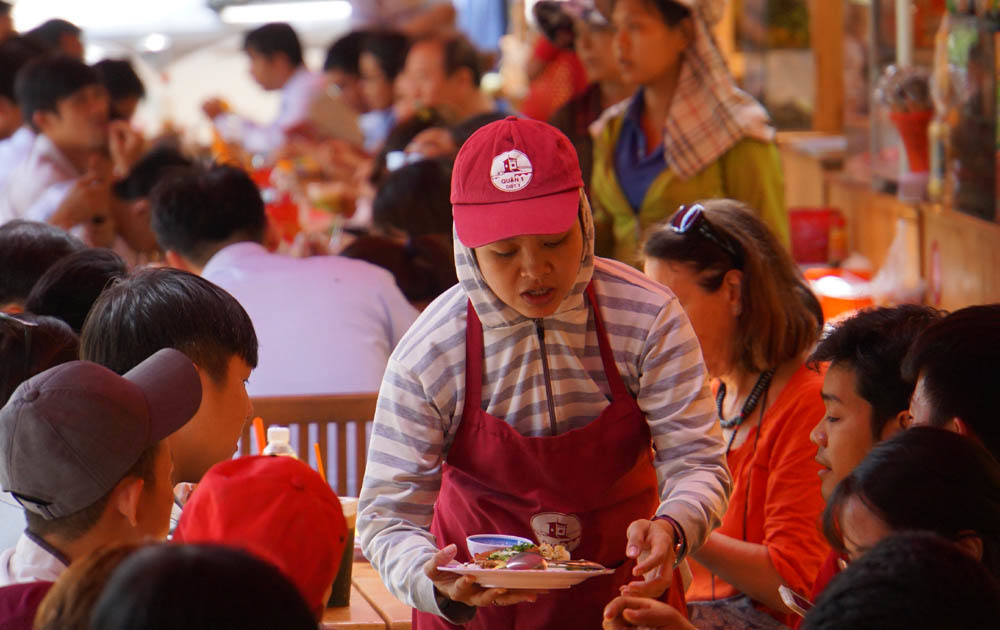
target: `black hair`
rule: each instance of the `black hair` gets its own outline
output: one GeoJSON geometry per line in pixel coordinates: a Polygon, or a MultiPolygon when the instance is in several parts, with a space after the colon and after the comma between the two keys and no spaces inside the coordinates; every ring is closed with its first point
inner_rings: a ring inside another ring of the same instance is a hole
{"type": "Polygon", "coordinates": [[[66,323],[56,318],[26,313],[11,315],[0,313],[0,408],[4,405],[18,386],[30,377],[57,365],[78,359],[79,337],[66,323]]]}
{"type": "Polygon", "coordinates": [[[72,23],[63,19],[55,18],[47,21],[25,33],[24,36],[36,41],[51,51],[57,51],[61,45],[61,41],[64,36],[78,37],[81,33],[81,29],[72,23]]]}
{"type": "Polygon", "coordinates": [[[982,562],[993,575],[1000,577],[1000,464],[980,445],[962,435],[932,427],[914,427],[875,445],[862,462],[838,484],[830,498],[823,515],[823,531],[832,547],[842,552],[846,550],[840,519],[844,505],[849,498],[856,497],[892,530],[926,530],[955,541],[967,532],[973,532],[982,540],[983,550],[982,562]]]}
{"type": "Polygon", "coordinates": [[[376,226],[396,228],[411,237],[433,234],[451,235],[452,226],[452,209],[450,200],[451,182],[451,168],[448,160],[419,160],[388,173],[382,181],[376,193],[373,203],[373,221],[376,226]]]}
{"type": "Polygon", "coordinates": [[[108,91],[112,101],[130,97],[142,98],[146,96],[146,90],[141,80],[136,73],[131,63],[124,59],[104,59],[93,66],[101,82],[108,91]]]}
{"type": "Polygon", "coordinates": [[[366,261],[390,271],[393,275],[397,285],[408,301],[416,305],[426,304],[458,282],[451,248],[445,245],[441,237],[430,235],[410,239],[404,244],[387,238],[364,236],[355,240],[342,251],[339,255],[366,261]]]}
{"type": "Polygon", "coordinates": [[[493,122],[505,119],[508,115],[495,111],[474,115],[452,126],[450,130],[453,140],[459,150],[468,139],[474,133],[482,127],[493,122]]]}
{"type": "Polygon", "coordinates": [[[334,41],[328,49],[323,66],[323,71],[339,70],[357,77],[359,73],[358,63],[363,41],[371,32],[362,30],[354,30],[334,41]]]}
{"type": "Polygon", "coordinates": [[[0,306],[11,303],[19,303],[24,301],[37,281],[51,265],[63,257],[84,248],[83,244],[63,230],[49,224],[18,219],[0,225],[0,306]]]}
{"type": "Polygon", "coordinates": [[[993,628],[1000,616],[1000,584],[972,558],[947,541],[926,532],[907,532],[893,535],[882,541],[863,557],[834,578],[824,590],[802,624],[803,630],[853,630],[865,628],[884,630],[939,630],[945,628],[993,628]]]}
{"type": "Polygon", "coordinates": [[[929,325],[942,317],[943,313],[930,307],[906,304],[894,307],[873,308],[862,311],[836,325],[820,341],[807,361],[816,369],[819,362],[830,362],[831,367],[844,367],[855,375],[857,394],[872,406],[870,425],[873,437],[878,440],[886,423],[900,412],[908,409],[914,382],[903,378],[901,370],[902,361],[914,339],[929,325]]]}
{"type": "Polygon", "coordinates": [[[12,8],[12,6],[10,3],[3,0],[0,0],[0,16],[4,16],[9,15],[12,8]]]}
{"type": "Polygon", "coordinates": [[[317,621],[299,591],[275,566],[244,551],[219,545],[196,545],[164,544],[138,550],[122,562],[113,572],[92,613],[91,626],[92,630],[270,630],[277,628],[292,630],[315,630],[317,621]]]}
{"type": "MultiPolygon", "coordinates": [[[[67,541],[77,540],[91,530],[104,514],[115,487],[111,487],[106,494],[90,505],[71,514],[53,519],[48,519],[25,508],[26,530],[40,537],[56,535],[67,541]]],[[[143,451],[137,460],[121,477],[119,481],[128,478],[143,479],[146,490],[152,488],[156,481],[156,458],[161,448],[167,448],[165,442],[161,440],[143,451]]]]}
{"type": "Polygon", "coordinates": [[[370,180],[377,188],[387,174],[386,161],[387,154],[393,151],[402,151],[420,132],[433,127],[443,127],[447,125],[445,120],[434,108],[421,108],[409,117],[397,123],[389,133],[375,159],[370,180]]]}
{"type": "Polygon", "coordinates": [[[252,368],[258,363],[258,341],[250,318],[238,301],[223,289],[199,276],[171,268],[142,269],[107,288],[94,305],[84,324],[81,339],[81,358],[98,363],[120,374],[125,373],[162,348],[171,347],[180,350],[217,383],[223,383],[227,377],[229,361],[234,356],[241,358],[252,368]]]}
{"type": "Polygon", "coordinates": [[[930,423],[940,427],[957,416],[996,457],[1000,458],[1000,419],[997,414],[993,395],[996,378],[992,368],[1000,362],[1000,303],[968,307],[955,311],[925,329],[913,343],[903,363],[904,377],[915,382],[919,376],[923,376],[923,387],[931,407],[930,423]]]}
{"type": "Polygon", "coordinates": [[[103,248],[91,248],[76,252],[61,259],[51,266],[35,284],[25,303],[25,309],[36,314],[54,316],[66,322],[78,333],[82,330],[83,324],[90,309],[101,293],[113,281],[126,276],[128,272],[124,260],[113,251],[103,248]]]}
{"type": "MultiPolygon", "coordinates": [[[[691,9],[681,4],[675,0],[643,0],[646,5],[653,8],[659,13],[666,24],[671,27],[676,27],[681,21],[692,16],[691,9]]],[[[618,1],[612,0],[612,5],[618,1]]]]}
{"type": "Polygon", "coordinates": [[[173,146],[161,145],[150,150],[134,165],[126,178],[115,183],[112,189],[115,195],[121,199],[130,200],[148,197],[156,184],[166,175],[173,170],[192,166],[192,162],[173,146]]]}
{"type": "Polygon", "coordinates": [[[168,174],[153,188],[150,198],[152,209],[152,228],[161,246],[165,249],[173,250],[199,265],[204,265],[219,248],[234,240],[262,242],[266,228],[265,207],[258,189],[245,170],[225,165],[215,165],[207,168],[193,167],[168,174]]]}
{"type": "Polygon", "coordinates": [[[16,77],[19,70],[32,59],[44,53],[43,49],[32,41],[20,36],[14,36],[0,43],[0,96],[16,104],[15,85],[16,77]]]}
{"type": "Polygon", "coordinates": [[[293,67],[297,67],[303,64],[303,56],[301,44],[297,35],[293,28],[288,23],[268,23],[250,31],[245,35],[243,49],[251,50],[270,59],[277,54],[284,54],[293,67]]]}
{"type": "Polygon", "coordinates": [[[83,88],[100,83],[96,72],[81,61],[65,56],[44,56],[33,59],[25,64],[19,72],[15,81],[15,92],[18,104],[21,108],[23,118],[37,131],[32,119],[35,111],[45,111],[56,112],[58,103],[83,88]]]}
{"type": "Polygon", "coordinates": [[[451,76],[457,71],[464,68],[469,70],[473,87],[478,87],[481,81],[485,66],[484,58],[479,51],[464,35],[454,34],[442,40],[442,45],[446,76],[451,76]]]}
{"type": "Polygon", "coordinates": [[[409,39],[403,33],[392,31],[371,31],[363,38],[360,52],[372,54],[382,71],[390,81],[396,78],[403,68],[410,45],[409,39]]]}

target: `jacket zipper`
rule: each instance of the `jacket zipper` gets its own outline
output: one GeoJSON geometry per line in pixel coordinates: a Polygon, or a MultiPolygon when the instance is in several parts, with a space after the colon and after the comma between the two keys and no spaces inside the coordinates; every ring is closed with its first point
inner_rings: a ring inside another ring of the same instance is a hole
{"type": "Polygon", "coordinates": [[[541,319],[535,319],[536,332],[539,340],[542,364],[543,368],[543,376],[545,384],[547,399],[547,404],[549,415],[549,426],[551,435],[554,436],[557,434],[553,392],[552,391],[550,376],[545,343],[545,333],[543,323],[541,319]]]}

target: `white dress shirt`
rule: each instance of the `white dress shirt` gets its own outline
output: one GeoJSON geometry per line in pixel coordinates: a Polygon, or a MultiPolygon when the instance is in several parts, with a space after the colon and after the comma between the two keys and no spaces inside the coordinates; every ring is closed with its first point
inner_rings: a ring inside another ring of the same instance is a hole
{"type": "Polygon", "coordinates": [[[4,550],[0,555],[0,587],[26,582],[41,581],[55,581],[67,568],[68,562],[42,541],[25,532],[20,537],[14,547],[4,550]]]}
{"type": "Polygon", "coordinates": [[[29,125],[22,125],[15,133],[0,142],[0,192],[4,188],[12,171],[26,159],[30,153],[35,140],[36,134],[29,125]]]}
{"type": "Polygon", "coordinates": [[[269,253],[261,244],[242,242],[225,247],[214,255],[203,269],[202,276],[232,294],[247,311],[254,325],[259,342],[259,362],[249,379],[247,389],[251,396],[374,392],[378,390],[391,352],[418,314],[401,293],[390,272],[365,262],[338,256],[296,258],[269,253]]]}
{"type": "Polygon", "coordinates": [[[44,222],[51,218],[71,186],[81,174],[76,168],[44,134],[38,134],[35,138],[28,156],[11,172],[6,186],[0,193],[0,224],[13,219],[27,219],[44,222]]]}
{"type": "Polygon", "coordinates": [[[221,114],[215,117],[214,122],[225,140],[239,144],[250,153],[269,154],[282,146],[286,138],[286,132],[307,119],[310,107],[318,92],[323,89],[323,79],[321,74],[311,72],[302,66],[282,85],[279,113],[271,123],[263,125],[231,113],[221,114]]]}

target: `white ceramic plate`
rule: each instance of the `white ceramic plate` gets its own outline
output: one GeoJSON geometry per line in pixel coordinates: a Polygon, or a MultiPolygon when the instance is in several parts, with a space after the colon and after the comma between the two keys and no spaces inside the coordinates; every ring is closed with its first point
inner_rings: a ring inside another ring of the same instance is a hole
{"type": "Polygon", "coordinates": [[[456,563],[438,567],[439,570],[448,571],[463,575],[474,576],[478,585],[489,588],[530,589],[565,589],[577,584],[591,577],[613,573],[613,569],[591,570],[568,570],[557,568],[536,570],[483,569],[473,563],[460,564],[456,563]]]}

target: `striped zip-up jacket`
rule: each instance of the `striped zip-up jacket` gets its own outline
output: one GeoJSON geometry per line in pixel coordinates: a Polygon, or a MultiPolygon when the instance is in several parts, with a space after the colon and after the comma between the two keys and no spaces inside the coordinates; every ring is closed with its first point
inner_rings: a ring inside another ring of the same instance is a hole
{"type": "MultiPolygon", "coordinates": [[[[420,316],[392,353],[380,391],[356,526],[364,552],[391,591],[408,605],[464,623],[472,611],[456,616],[451,605],[446,616],[422,567],[438,548],[429,530],[444,463],[459,426],[464,405],[466,310],[470,298],[483,324],[485,366],[481,407],[491,415],[504,419],[524,436],[550,435],[550,408],[541,357],[546,354],[557,433],[563,433],[591,422],[610,401],[610,388],[603,370],[593,316],[583,292],[592,278],[618,370],[647,418],[653,439],[661,502],[656,513],[669,515],[683,527],[690,549],[697,549],[719,523],[727,505],[731,483],[699,343],[683,310],[671,292],[628,266],[593,256],[593,225],[588,204],[582,204],[585,251],[575,287],[556,313],[539,321],[526,318],[499,300],[484,282],[471,251],[454,238],[459,283],[434,301],[420,316]],[[537,334],[536,326],[544,327],[544,336],[537,334]]],[[[600,457],[601,445],[580,456],[600,457]]]]}

